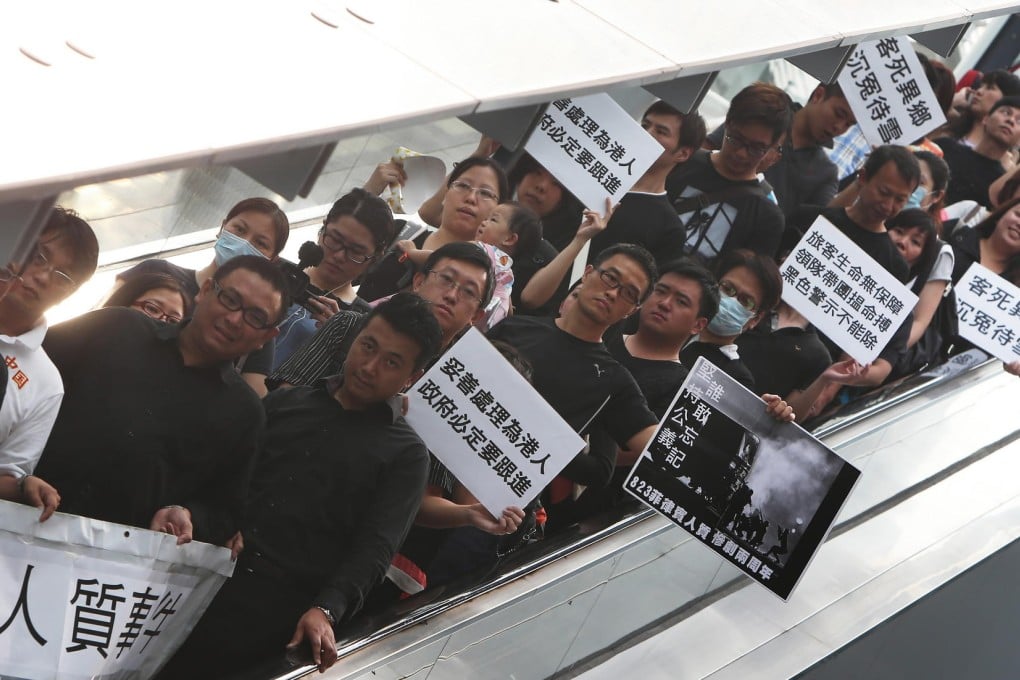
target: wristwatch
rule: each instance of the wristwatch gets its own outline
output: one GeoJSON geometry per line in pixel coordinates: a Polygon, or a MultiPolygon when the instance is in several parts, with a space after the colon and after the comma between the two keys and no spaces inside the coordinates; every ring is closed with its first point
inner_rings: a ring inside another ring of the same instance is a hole
{"type": "Polygon", "coordinates": [[[319,610],[324,614],[331,626],[336,626],[336,620],[333,614],[328,608],[316,605],[315,604],[315,608],[319,610]]]}

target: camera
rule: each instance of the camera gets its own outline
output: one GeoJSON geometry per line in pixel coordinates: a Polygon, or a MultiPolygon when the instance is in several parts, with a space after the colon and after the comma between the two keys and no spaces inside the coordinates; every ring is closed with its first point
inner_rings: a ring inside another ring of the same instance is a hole
{"type": "Polygon", "coordinates": [[[310,240],[300,246],[298,254],[299,260],[297,264],[281,258],[276,261],[277,265],[283,273],[287,282],[288,291],[293,301],[313,313],[319,313],[318,309],[310,307],[308,303],[310,297],[327,295],[326,292],[311,284],[309,277],[304,270],[309,267],[317,266],[322,260],[324,256],[324,252],[320,246],[310,240]]]}

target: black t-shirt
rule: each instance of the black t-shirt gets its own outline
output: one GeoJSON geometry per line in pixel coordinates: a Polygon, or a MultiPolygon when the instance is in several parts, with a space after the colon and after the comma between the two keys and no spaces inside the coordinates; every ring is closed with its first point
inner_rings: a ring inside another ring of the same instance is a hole
{"type": "Polygon", "coordinates": [[[726,179],[716,171],[711,162],[709,152],[700,149],[688,161],[677,166],[669,175],[666,182],[667,195],[674,205],[681,199],[739,188],[739,194],[722,202],[708,205],[702,210],[688,210],[678,215],[685,228],[685,253],[696,253],[706,259],[714,259],[720,252],[743,248],[771,257],[776,257],[784,227],[784,218],[781,209],[767,197],[767,192],[758,180],[736,181],[726,179]]]}
{"type": "Polygon", "coordinates": [[[196,540],[221,544],[240,527],[241,513],[265,418],[258,397],[227,363],[206,367],[186,367],[177,346],[181,326],[164,324],[124,307],[97,310],[49,329],[43,347],[60,372],[66,389],[60,412],[38,466],[38,474],[60,490],[63,511],[99,519],[148,528],[152,515],[161,507],[175,503],[191,510],[196,540]]]}
{"type": "Polygon", "coordinates": [[[740,335],[736,340],[741,358],[754,377],[757,390],[761,393],[777,394],[785,398],[793,391],[806,389],[832,362],[828,351],[813,328],[784,327],[774,331],[765,329],[766,322],[753,329],[740,335]]]}
{"type": "Polygon", "coordinates": [[[590,264],[604,248],[620,243],[638,244],[650,251],[659,266],[684,255],[685,230],[666,194],[654,194],[628,191],[623,197],[605,229],[591,240],[588,258],[590,264]]]}
{"type": "MultiPolygon", "coordinates": [[[[505,320],[488,332],[489,339],[505,341],[517,349],[533,366],[533,386],[573,429],[583,435],[593,426],[600,426],[621,446],[644,428],[657,422],[655,415],[650,411],[641,392],[630,373],[613,358],[603,344],[584,341],[558,328],[553,319],[515,316],[505,320]]],[[[579,454],[565,469],[562,474],[576,483],[588,485],[603,485],[608,481],[615,463],[615,451],[601,455],[579,454]]]]}
{"type": "Polygon", "coordinates": [[[617,335],[605,343],[611,355],[631,373],[645,397],[649,407],[661,421],[679,388],[690,371],[678,361],[649,360],[632,356],[627,349],[622,335],[617,335]]]}
{"type": "MultiPolygon", "coordinates": [[[[369,302],[398,292],[410,284],[415,270],[410,261],[400,261],[403,253],[399,249],[395,249],[387,254],[361,278],[357,291],[358,296],[369,302]]],[[[433,232],[425,231],[412,241],[421,250],[426,239],[433,232]]]]}
{"type": "Polygon", "coordinates": [[[1005,172],[1000,161],[983,156],[970,147],[954,139],[946,137],[934,141],[943,150],[944,158],[950,169],[950,179],[946,194],[946,204],[950,205],[965,200],[972,200],[992,210],[989,194],[989,186],[1005,172]]]}
{"type": "MultiPolygon", "coordinates": [[[[795,149],[789,140],[782,146],[782,154],[777,162],[764,172],[764,176],[772,186],[784,215],[788,218],[803,205],[826,206],[836,194],[838,189],[838,169],[820,144],[795,149]]],[[[717,149],[721,147],[725,128],[722,124],[708,136],[717,149]]],[[[794,104],[794,111],[803,108],[798,104],[794,104]]]]}
{"type": "Polygon", "coordinates": [[[877,233],[863,229],[850,219],[845,209],[841,207],[798,211],[797,222],[790,225],[803,235],[820,214],[824,216],[846,236],[898,280],[906,284],[910,278],[908,266],[887,232],[877,233]]]}
{"type": "Polygon", "coordinates": [[[717,345],[699,341],[689,343],[681,350],[680,357],[681,362],[688,370],[692,370],[698,357],[702,356],[723,371],[732,378],[750,390],[757,392],[755,379],[748,367],[739,359],[732,359],[721,351],[717,345]]]}
{"type": "Polygon", "coordinates": [[[569,272],[564,278],[556,292],[550,300],[540,307],[533,309],[527,309],[522,306],[521,299],[521,294],[535,273],[550,263],[558,253],[555,247],[543,238],[537,245],[533,253],[527,257],[520,257],[513,255],[512,271],[514,276],[514,282],[511,292],[511,300],[516,313],[538,316],[547,316],[554,315],[559,305],[565,297],[569,284],[569,272]]]}
{"type": "MultiPolygon", "coordinates": [[[[170,276],[180,284],[184,293],[189,296],[188,302],[190,307],[194,308],[194,299],[200,289],[197,279],[197,270],[182,267],[162,259],[151,259],[144,261],[117,275],[118,280],[125,282],[142,275],[158,273],[170,276]]],[[[274,365],[275,347],[275,340],[271,339],[260,348],[237,360],[235,365],[240,372],[269,375],[274,365]]]]}

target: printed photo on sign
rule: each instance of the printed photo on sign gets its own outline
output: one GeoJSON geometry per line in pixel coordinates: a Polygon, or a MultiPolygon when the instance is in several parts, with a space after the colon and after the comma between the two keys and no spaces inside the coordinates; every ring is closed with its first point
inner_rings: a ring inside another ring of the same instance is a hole
{"type": "Polygon", "coordinates": [[[39,524],[37,509],[0,500],[0,575],[0,671],[6,677],[32,680],[57,677],[70,680],[153,677],[185,639],[233,568],[228,550],[200,543],[177,546],[175,536],[59,513],[39,524]]]}
{"type": "Polygon", "coordinates": [[[536,496],[584,446],[584,442],[574,431],[478,331],[472,327],[409,391],[406,419],[432,452],[485,507],[495,517],[500,517],[504,509],[511,506],[523,507],[536,496]]]}
{"type": "Polygon", "coordinates": [[[881,352],[917,303],[917,296],[821,215],[812,225],[781,266],[783,285],[782,299],[811,322],[821,332],[862,365],[872,362],[881,352]]]}
{"type": "Polygon", "coordinates": [[[705,359],[699,358],[648,446],[633,467],[624,489],[681,527],[775,594],[787,600],[823,541],[860,472],[797,425],[779,422],[767,415],[763,401],[705,359]]]}
{"type": "Polygon", "coordinates": [[[909,40],[905,36],[859,43],[840,73],[838,81],[867,141],[874,146],[886,144],[909,144],[943,125],[946,121],[940,105],[909,40]]]}
{"type": "Polygon", "coordinates": [[[549,104],[525,145],[525,150],[539,162],[588,208],[604,213],[606,197],[616,204],[663,152],[662,146],[635,121],[607,93],[582,97],[558,99],[549,104]]]}
{"type": "Polygon", "coordinates": [[[1006,363],[1020,361],[1020,289],[976,262],[970,267],[955,287],[959,335],[1006,363]]]}

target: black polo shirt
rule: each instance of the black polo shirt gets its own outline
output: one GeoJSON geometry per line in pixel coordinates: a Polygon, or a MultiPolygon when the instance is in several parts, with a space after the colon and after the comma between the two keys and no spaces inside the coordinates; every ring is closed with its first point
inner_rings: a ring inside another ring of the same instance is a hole
{"type": "Polygon", "coordinates": [[[61,374],[66,390],[59,414],[36,472],[60,491],[61,511],[147,528],[157,509],[174,503],[191,510],[195,539],[220,544],[237,531],[264,419],[258,398],[228,362],[208,367],[185,367],[177,344],[181,326],[160,323],[133,309],[107,307],[55,326],[48,332],[43,346],[61,374]]]}
{"type": "Polygon", "coordinates": [[[384,573],[416,516],[426,482],[429,460],[425,444],[398,413],[383,402],[365,411],[347,411],[332,395],[341,380],[336,376],[313,387],[303,386],[273,391],[264,400],[267,422],[265,445],[254,474],[244,532],[246,549],[254,550],[308,590],[314,602],[329,609],[337,619],[357,612],[369,590],[382,580],[384,573]]]}

